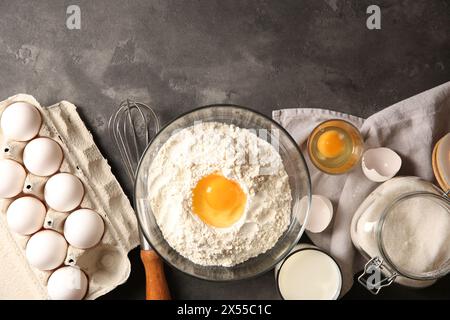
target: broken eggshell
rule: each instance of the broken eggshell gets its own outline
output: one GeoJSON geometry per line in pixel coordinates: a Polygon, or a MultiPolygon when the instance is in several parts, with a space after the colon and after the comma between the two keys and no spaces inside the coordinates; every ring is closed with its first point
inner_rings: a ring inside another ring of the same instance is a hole
{"type": "Polygon", "coordinates": [[[363,155],[362,160],[362,169],[367,178],[375,182],[383,182],[389,180],[397,174],[401,167],[402,161],[399,155],[394,151],[388,148],[383,147],[379,148],[368,149],[363,155]]]}
{"type": "MultiPolygon", "coordinates": [[[[306,230],[307,230],[313,233],[318,233],[322,232],[327,228],[331,221],[333,216],[333,207],[331,201],[327,198],[321,195],[312,195],[311,201],[311,205],[309,213],[308,220],[306,224],[306,230]]],[[[301,199],[300,204],[301,209],[300,212],[305,212],[308,210],[304,210],[308,204],[308,197],[305,196],[301,199]]]]}

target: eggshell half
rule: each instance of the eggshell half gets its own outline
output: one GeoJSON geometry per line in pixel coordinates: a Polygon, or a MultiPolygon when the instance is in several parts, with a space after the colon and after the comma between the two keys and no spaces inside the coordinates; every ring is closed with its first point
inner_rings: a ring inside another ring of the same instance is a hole
{"type": "Polygon", "coordinates": [[[383,182],[389,180],[397,174],[401,167],[402,161],[399,155],[394,151],[388,148],[381,147],[383,148],[377,148],[369,149],[363,154],[362,161],[362,169],[367,178],[375,182],[383,182]]]}
{"type": "Polygon", "coordinates": [[[57,269],[52,274],[49,278],[47,285],[48,295],[51,300],[79,300],[83,299],[86,294],[88,287],[88,281],[87,277],[83,271],[79,268],[75,266],[68,266],[57,269]]]}
{"type": "Polygon", "coordinates": [[[12,140],[21,141],[27,141],[35,137],[39,132],[42,121],[39,110],[34,106],[26,102],[15,102],[7,107],[2,114],[0,124],[1,122],[1,128],[5,137],[12,140]]]}
{"type": "Polygon", "coordinates": [[[40,270],[51,270],[56,268],[64,262],[67,252],[67,242],[61,234],[55,231],[49,230],[43,230],[33,235],[29,240],[26,247],[26,258],[31,265],[40,270]]]}
{"type": "Polygon", "coordinates": [[[21,192],[23,188],[26,175],[25,169],[18,162],[8,159],[2,159],[0,162],[0,198],[11,198],[17,195],[21,192]]]}
{"type": "Polygon", "coordinates": [[[67,218],[64,225],[64,236],[71,245],[77,248],[86,249],[93,247],[101,240],[104,232],[104,223],[102,218],[95,211],[88,209],[80,209],[71,213],[67,218]]]}
{"type": "MultiPolygon", "coordinates": [[[[331,201],[327,198],[323,196],[319,195],[312,195],[311,201],[311,205],[307,223],[305,229],[313,233],[318,233],[323,232],[327,228],[331,221],[333,216],[333,207],[331,201]]],[[[306,212],[307,201],[308,197],[303,197],[300,202],[301,212],[306,212]]]]}
{"type": "Polygon", "coordinates": [[[37,138],[29,142],[24,149],[23,160],[25,167],[33,174],[39,176],[49,176],[57,172],[60,168],[63,157],[63,152],[59,144],[50,138],[42,137],[41,138],[37,138]]]}

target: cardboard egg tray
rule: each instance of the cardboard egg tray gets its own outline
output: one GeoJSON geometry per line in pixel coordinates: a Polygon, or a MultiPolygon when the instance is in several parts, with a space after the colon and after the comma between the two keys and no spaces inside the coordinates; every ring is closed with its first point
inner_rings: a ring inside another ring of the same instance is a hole
{"type": "MultiPolygon", "coordinates": [[[[41,113],[43,123],[38,136],[50,137],[61,145],[65,156],[59,172],[72,173],[82,181],[85,189],[85,195],[80,207],[93,209],[101,215],[105,224],[105,231],[100,243],[92,248],[84,250],[75,248],[69,245],[64,265],[77,265],[88,275],[89,287],[85,299],[94,299],[105,294],[126,281],[130,272],[130,263],[127,256],[129,251],[139,244],[136,218],[129,201],[112,173],[107,161],[103,158],[92,137],[79,116],[74,105],[66,101],[44,108],[31,95],[19,94],[0,102],[0,117],[7,106],[16,101],[27,102],[37,107],[41,113]]],[[[33,195],[44,202],[44,186],[49,177],[39,177],[28,173],[24,185],[22,193],[11,199],[0,199],[0,299],[48,299],[46,284],[52,271],[41,271],[28,264],[25,255],[25,249],[29,236],[22,236],[9,231],[6,219],[6,210],[12,201],[24,195],[33,195]]],[[[22,153],[27,142],[5,141],[0,128],[1,158],[9,158],[22,164],[22,153]]],[[[57,231],[62,233],[65,219],[70,213],[61,213],[48,208],[43,228],[57,231]]]]}

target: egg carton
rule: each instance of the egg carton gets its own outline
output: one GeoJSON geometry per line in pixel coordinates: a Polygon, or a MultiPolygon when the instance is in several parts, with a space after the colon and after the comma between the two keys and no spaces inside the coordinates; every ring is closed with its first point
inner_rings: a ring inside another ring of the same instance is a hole
{"type": "MultiPolygon", "coordinates": [[[[129,251],[137,246],[139,242],[136,218],[128,199],[112,173],[109,165],[100,152],[72,103],[63,101],[49,107],[42,107],[34,97],[24,94],[19,94],[0,102],[0,116],[8,105],[17,101],[27,102],[37,107],[42,117],[42,125],[38,135],[52,138],[60,144],[64,153],[64,158],[59,171],[73,174],[83,182],[85,194],[80,207],[93,209],[102,216],[105,226],[104,234],[100,242],[95,247],[85,250],[76,248],[69,245],[64,265],[80,267],[88,277],[89,285],[85,299],[94,299],[105,294],[126,281],[129,276],[131,268],[127,255],[129,251]]],[[[49,177],[36,176],[28,172],[21,194],[11,199],[0,199],[0,299],[48,299],[47,282],[53,271],[41,271],[28,264],[25,255],[25,247],[30,236],[22,236],[9,231],[6,219],[6,210],[12,201],[24,195],[32,195],[44,201],[44,186],[49,177]]],[[[0,128],[1,158],[11,159],[23,164],[22,154],[27,142],[5,141],[0,128]]],[[[69,214],[56,211],[48,208],[42,229],[51,229],[62,233],[65,220],[69,214]]]]}

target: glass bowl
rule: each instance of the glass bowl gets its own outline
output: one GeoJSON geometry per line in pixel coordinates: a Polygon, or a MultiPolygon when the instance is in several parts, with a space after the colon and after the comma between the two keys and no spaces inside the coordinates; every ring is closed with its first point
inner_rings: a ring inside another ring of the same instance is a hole
{"type": "Polygon", "coordinates": [[[144,152],[138,168],[135,184],[135,207],[137,211],[138,220],[144,236],[154,249],[168,264],[185,273],[198,278],[214,281],[227,281],[251,278],[264,273],[271,269],[288,254],[297,243],[304,231],[308,216],[311,197],[311,188],[309,172],[302,154],[293,138],[278,124],[268,117],[246,108],[233,105],[212,105],[198,108],[179,117],[164,127],[155,137],[144,152]],[[173,249],[164,238],[161,232],[151,209],[149,198],[149,183],[148,174],[153,160],[162,146],[172,135],[180,130],[200,122],[220,122],[258,131],[265,130],[266,134],[257,136],[269,142],[278,143],[278,149],[288,175],[292,196],[292,208],[291,221],[289,227],[272,248],[264,253],[232,267],[214,266],[205,266],[193,263],[173,249]],[[299,203],[304,196],[309,199],[307,208],[302,208],[299,203]]]}

